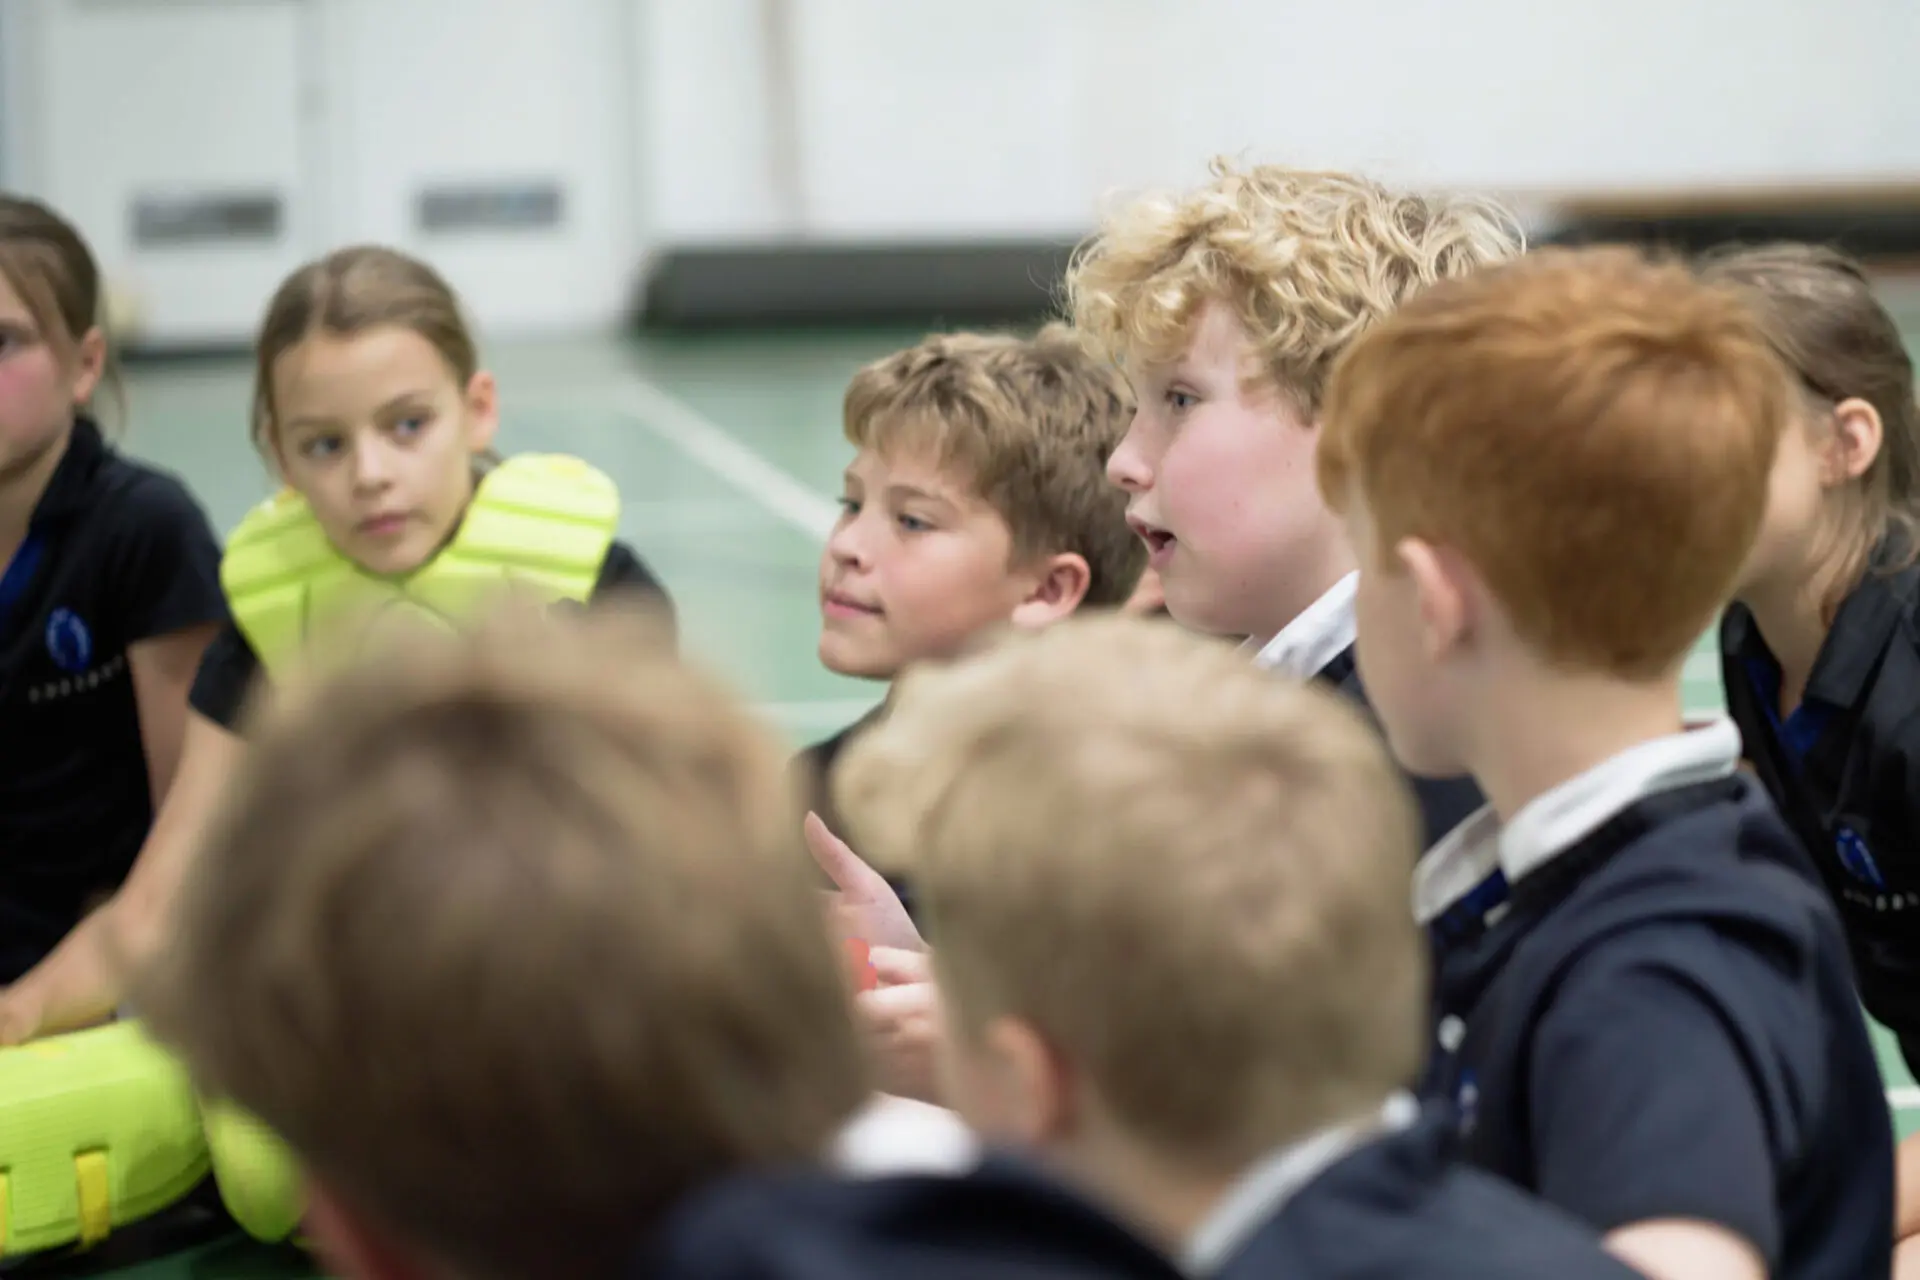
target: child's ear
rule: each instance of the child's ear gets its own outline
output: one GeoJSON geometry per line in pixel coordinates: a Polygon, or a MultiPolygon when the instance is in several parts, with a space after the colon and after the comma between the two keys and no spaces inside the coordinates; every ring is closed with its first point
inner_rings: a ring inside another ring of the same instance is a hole
{"type": "Polygon", "coordinates": [[[1879,412],[1868,401],[1850,397],[1833,408],[1828,438],[1821,450],[1822,480],[1829,485],[1842,484],[1859,478],[1871,467],[1882,447],[1884,428],[1879,412]]]}
{"type": "Polygon", "coordinates": [[[303,1223],[330,1274],[346,1280],[436,1280],[438,1272],[409,1249],[404,1248],[321,1184],[310,1178],[306,1187],[307,1205],[303,1223]]]}
{"type": "Polygon", "coordinates": [[[1037,1029],[1021,1019],[1002,1017],[986,1026],[981,1040],[999,1098],[996,1109],[1009,1138],[1023,1149],[1040,1150],[1071,1137],[1077,1125],[1078,1102],[1076,1077],[1069,1064],[1037,1029]]]}
{"type": "Polygon", "coordinates": [[[465,388],[464,396],[467,412],[467,445],[469,453],[478,454],[492,448],[497,431],[499,418],[497,382],[491,374],[483,370],[474,374],[465,388]]]}
{"type": "Polygon", "coordinates": [[[77,342],[71,396],[76,405],[88,404],[106,373],[107,341],[103,331],[97,326],[89,328],[77,342]]]}
{"type": "Polygon", "coordinates": [[[1419,538],[1404,538],[1394,546],[1395,558],[1414,586],[1422,651],[1429,661],[1439,661],[1458,649],[1464,642],[1470,629],[1471,599],[1470,584],[1466,579],[1464,562],[1419,538]]]}
{"type": "Polygon", "coordinates": [[[1010,619],[1016,627],[1038,628],[1060,620],[1073,613],[1083,600],[1090,585],[1091,575],[1087,561],[1077,553],[1059,553],[1047,558],[1038,565],[1038,576],[1027,596],[1015,608],[1010,619]]]}

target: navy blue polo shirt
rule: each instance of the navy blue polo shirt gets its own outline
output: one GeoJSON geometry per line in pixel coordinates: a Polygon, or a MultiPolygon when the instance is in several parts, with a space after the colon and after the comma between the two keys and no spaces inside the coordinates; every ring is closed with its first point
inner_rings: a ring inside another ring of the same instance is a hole
{"type": "Polygon", "coordinates": [[[1422,1277],[1432,1280],[1638,1280],[1638,1274],[1606,1252],[1591,1227],[1491,1176],[1456,1162],[1451,1114],[1446,1108],[1431,1108],[1422,1114],[1391,1118],[1383,1130],[1358,1143],[1275,1204],[1262,1204],[1259,1170],[1243,1184],[1254,1196],[1240,1201],[1250,1220],[1218,1257],[1189,1257],[1187,1271],[1227,1280],[1422,1277]]]}
{"type": "Polygon", "coordinates": [[[1816,659],[1800,706],[1780,716],[1780,668],[1748,610],[1736,604],[1724,617],[1720,637],[1728,711],[1740,728],[1751,765],[1810,854],[1819,877],[1836,901],[1852,952],[1862,1000],[1872,1015],[1899,1034],[1907,1053],[1920,1035],[1920,566],[1893,573],[1871,571],[1843,602],[1816,659]]]}
{"type": "MultiPolygon", "coordinates": [[[[886,708],[884,701],[839,732],[796,753],[791,763],[796,785],[806,807],[820,816],[829,830],[843,838],[847,833],[833,796],[832,777],[840,756],[851,742],[882,718],[886,708]]],[[[923,936],[927,930],[911,880],[899,872],[887,872],[884,877],[923,936]]],[[[822,871],[820,878],[823,888],[832,888],[831,882],[822,871]]]]}
{"type": "Polygon", "coordinates": [[[636,1280],[976,1280],[1185,1280],[1173,1263],[1102,1211],[1020,1163],[995,1157],[962,1174],[851,1178],[820,1171],[738,1178],[695,1195],[646,1241],[627,1273],[636,1280]]]}
{"type": "MultiPolygon", "coordinates": [[[[1344,693],[1372,716],[1357,663],[1355,644],[1357,631],[1354,606],[1358,575],[1350,572],[1253,654],[1253,661],[1263,669],[1281,671],[1301,679],[1315,679],[1344,693]]],[[[1423,847],[1431,848],[1484,803],[1484,798],[1471,777],[1429,778],[1407,775],[1423,822],[1423,847]]]]}
{"type": "Polygon", "coordinates": [[[1489,810],[1421,861],[1415,903],[1437,946],[1435,1053],[1424,1093],[1454,1103],[1467,1158],[1607,1232],[1646,1219],[1683,1218],[1716,1223],[1752,1243],[1778,1280],[1889,1274],[1893,1231],[1893,1131],[1837,920],[1823,893],[1807,881],[1793,836],[1757,784],[1737,771],[1739,734],[1729,722],[1643,743],[1535,800],[1503,828],[1489,810]]]}
{"type": "Polygon", "coordinates": [[[885,709],[884,701],[840,731],[797,752],[791,762],[795,782],[808,808],[819,815],[828,828],[836,834],[845,834],[832,792],[832,777],[840,757],[851,742],[881,719],[885,709]]]}
{"type": "Polygon", "coordinates": [[[205,513],[178,478],[127,458],[109,445],[93,422],[82,417],[31,516],[26,539],[0,577],[0,984],[10,983],[39,961],[76,924],[91,899],[113,892],[124,879],[148,833],[154,806],[128,654],[131,646],[223,619],[227,613],[218,580],[219,546],[205,513]]]}

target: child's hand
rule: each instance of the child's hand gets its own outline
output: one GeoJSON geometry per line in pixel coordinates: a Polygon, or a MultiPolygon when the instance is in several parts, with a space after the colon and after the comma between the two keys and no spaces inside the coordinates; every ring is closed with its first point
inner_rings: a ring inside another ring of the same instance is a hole
{"type": "Polygon", "coordinates": [[[30,994],[18,986],[0,988],[0,1047],[19,1045],[37,1037],[43,1022],[42,1011],[38,1001],[31,999],[30,994]]]}
{"type": "Polygon", "coordinates": [[[869,960],[880,988],[906,985],[929,984],[934,981],[929,953],[922,951],[914,951],[876,946],[869,951],[869,960]]]}
{"type": "Polygon", "coordinates": [[[841,937],[862,939],[874,947],[924,951],[927,946],[891,886],[824,825],[817,814],[809,812],[803,826],[806,843],[815,860],[838,888],[827,892],[831,911],[841,937]]]}
{"type": "Polygon", "coordinates": [[[941,1105],[937,1068],[937,1051],[943,1033],[937,989],[931,981],[887,983],[887,969],[876,954],[876,970],[882,975],[880,988],[858,996],[860,1014],[878,1066],[880,1089],[888,1094],[941,1105]]]}

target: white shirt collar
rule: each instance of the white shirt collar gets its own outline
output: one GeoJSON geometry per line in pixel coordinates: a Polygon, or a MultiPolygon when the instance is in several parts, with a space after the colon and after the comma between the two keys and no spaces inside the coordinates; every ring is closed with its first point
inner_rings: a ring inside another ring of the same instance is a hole
{"type": "Polygon", "coordinates": [[[883,1094],[875,1096],[838,1131],[827,1153],[827,1166],[844,1175],[864,1177],[911,1173],[960,1173],[973,1166],[980,1156],[979,1144],[969,1128],[952,1111],[913,1100],[883,1094]]]}
{"type": "Polygon", "coordinates": [[[1396,1093],[1375,1116],[1329,1128],[1277,1150],[1247,1169],[1189,1238],[1181,1258],[1182,1269],[1192,1277],[1208,1276],[1216,1272],[1299,1191],[1352,1151],[1380,1133],[1409,1127],[1419,1115],[1418,1105],[1409,1094],[1396,1093]]]}
{"type": "Polygon", "coordinates": [[[1356,630],[1354,605],[1358,578],[1357,570],[1345,576],[1297,616],[1272,639],[1258,649],[1253,660],[1262,669],[1278,671],[1304,679],[1315,675],[1355,642],[1356,630]]]}
{"type": "Polygon", "coordinates": [[[1423,856],[1414,876],[1414,910],[1421,923],[1426,924],[1444,913],[1498,867],[1513,885],[1632,804],[1648,795],[1731,775],[1739,764],[1741,745],[1739,731],[1731,720],[1720,718],[1701,727],[1639,743],[1547,791],[1523,806],[1505,826],[1489,806],[1470,816],[1423,856]]]}

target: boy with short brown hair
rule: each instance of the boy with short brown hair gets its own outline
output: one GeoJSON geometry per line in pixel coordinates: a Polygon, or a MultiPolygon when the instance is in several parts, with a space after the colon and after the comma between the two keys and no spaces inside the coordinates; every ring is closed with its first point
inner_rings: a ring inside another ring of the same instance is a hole
{"type": "MultiPolygon", "coordinates": [[[[1113,210],[1076,254],[1065,283],[1076,330],[1124,367],[1136,412],[1106,465],[1108,477],[1125,495],[1126,519],[1148,548],[1166,612],[1188,629],[1245,639],[1256,666],[1337,687],[1363,705],[1367,699],[1354,654],[1354,556],[1344,528],[1314,487],[1313,464],[1326,379],[1345,347],[1422,289],[1519,254],[1524,237],[1513,215],[1489,201],[1398,192],[1357,175],[1265,165],[1242,169],[1221,161],[1209,182],[1187,191],[1131,199],[1113,210]]],[[[844,844],[816,829],[809,842],[842,893],[856,934],[898,949],[924,946],[885,884],[844,844]]],[[[867,1000],[876,1037],[902,1062],[924,1062],[931,988],[902,971],[899,983],[867,1000]]],[[[1430,846],[1481,805],[1471,778],[1414,778],[1425,843],[1430,846]]],[[[902,1088],[927,1096],[923,1070],[890,1071],[902,1088]]]]}
{"type": "MultiPolygon", "coordinates": [[[[1448,1167],[1448,1135],[1395,1093],[1421,1061],[1426,1009],[1425,944],[1405,905],[1417,846],[1414,808],[1378,737],[1347,701],[1319,687],[1271,679],[1230,649],[1158,621],[1081,618],[901,680],[890,715],[850,750],[838,781],[842,807],[863,846],[910,866],[940,947],[934,955],[950,1026],[940,1048],[947,1096],[990,1144],[1023,1158],[993,1161],[965,1179],[796,1190],[808,1212],[760,1213],[799,1225],[836,1212],[846,1237],[943,1242],[950,1257],[1004,1245],[1009,1222],[1124,1259],[1123,1231],[1136,1232],[1192,1276],[1628,1278],[1588,1231],[1483,1176],[1448,1167]],[[1117,1219],[1105,1231],[1059,1198],[1036,1165],[1117,1219]]],[[[741,1249],[783,1250],[774,1231],[741,1249]]]]}
{"type": "Polygon", "coordinates": [[[1359,552],[1359,653],[1375,708],[1401,764],[1417,774],[1471,773],[1492,802],[1422,859],[1415,906],[1436,939],[1438,1017],[1429,1094],[1458,1104],[1470,1158],[1589,1221],[1621,1256],[1660,1279],[1887,1275],[1893,1243],[1891,1127],[1838,926],[1778,813],[1738,767],[1739,735],[1729,723],[1683,728],[1679,683],[1685,656],[1729,596],[1763,515],[1775,450],[1796,393],[1740,299],[1627,250],[1550,251],[1428,290],[1352,345],[1326,394],[1318,480],[1359,552]]]}
{"type": "Polygon", "coordinates": [[[737,1170],[815,1160],[869,1093],[840,960],[822,927],[778,746],[729,695],[616,618],[504,619],[474,639],[403,644],[305,689],[291,685],[261,724],[242,779],[183,896],[173,945],[142,983],[138,1002],[158,1035],[181,1051],[202,1089],[251,1110],[292,1145],[311,1175],[309,1225],[338,1269],[362,1280],[448,1274],[506,1280],[614,1275],[637,1241],[687,1192],[737,1170]]]}
{"type": "MultiPolygon", "coordinates": [[[[968,333],[936,334],[857,371],[844,396],[844,432],[857,453],[846,469],[841,515],[821,556],[819,658],[835,673],[889,681],[914,662],[951,657],[983,633],[1008,624],[1023,628],[1047,625],[1083,607],[1119,607],[1130,599],[1147,555],[1124,521],[1124,498],[1104,482],[1106,459],[1125,431],[1134,406],[1123,378],[1068,328],[1054,323],[1032,336],[968,333]]],[[[873,721],[871,716],[803,753],[816,811],[836,826],[827,778],[848,738],[873,721]]]]}

